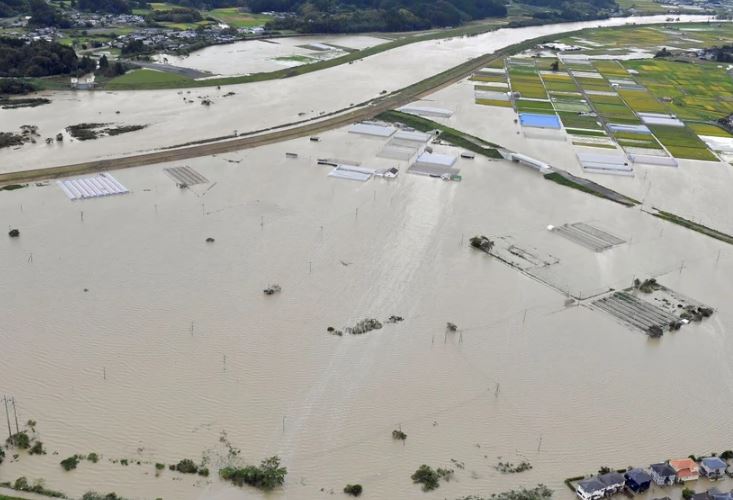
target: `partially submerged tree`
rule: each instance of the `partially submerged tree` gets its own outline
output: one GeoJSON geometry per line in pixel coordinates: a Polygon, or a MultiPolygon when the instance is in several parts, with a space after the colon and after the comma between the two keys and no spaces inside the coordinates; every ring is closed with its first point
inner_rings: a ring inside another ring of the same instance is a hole
{"type": "Polygon", "coordinates": [[[78,464],[80,460],[78,455],[73,455],[61,461],[60,464],[65,471],[70,471],[76,469],[78,464]]]}
{"type": "Polygon", "coordinates": [[[287,468],[280,466],[280,459],[276,456],[264,459],[259,466],[247,466],[240,468],[230,466],[219,470],[220,478],[230,481],[238,486],[242,486],[246,484],[264,490],[270,490],[283,484],[287,473],[287,468]]]}
{"type": "Polygon", "coordinates": [[[494,245],[494,242],[490,240],[486,237],[482,235],[478,235],[480,236],[475,236],[470,239],[471,246],[475,248],[483,251],[489,253],[492,249],[494,245]]]}
{"type": "Polygon", "coordinates": [[[358,497],[360,496],[363,490],[362,486],[359,484],[347,484],[344,488],[344,493],[351,496],[358,497]]]}

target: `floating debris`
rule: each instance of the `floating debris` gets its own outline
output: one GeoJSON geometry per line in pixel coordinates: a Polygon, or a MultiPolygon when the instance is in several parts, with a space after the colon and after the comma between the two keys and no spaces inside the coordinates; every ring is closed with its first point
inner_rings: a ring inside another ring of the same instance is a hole
{"type": "Polygon", "coordinates": [[[215,241],[216,240],[212,237],[207,237],[205,241],[208,243],[214,243],[215,241]]]}
{"type": "Polygon", "coordinates": [[[20,233],[18,229],[11,229],[8,233],[11,238],[16,238],[20,236],[20,233]]]}
{"type": "Polygon", "coordinates": [[[392,324],[404,321],[404,318],[400,316],[392,315],[384,322],[387,323],[392,324]]]}
{"type": "Polygon", "coordinates": [[[267,295],[273,295],[281,292],[281,287],[277,284],[273,284],[263,290],[263,293],[267,295]]]}

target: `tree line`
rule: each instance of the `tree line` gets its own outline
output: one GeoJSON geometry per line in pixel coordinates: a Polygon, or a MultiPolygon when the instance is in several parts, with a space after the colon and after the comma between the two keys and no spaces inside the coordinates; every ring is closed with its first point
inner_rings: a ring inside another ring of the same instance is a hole
{"type": "Polygon", "coordinates": [[[96,70],[97,62],[86,56],[79,59],[72,48],[53,42],[49,42],[41,40],[28,43],[23,40],[4,37],[0,37],[0,77],[40,77],[63,74],[83,74],[96,70]]]}

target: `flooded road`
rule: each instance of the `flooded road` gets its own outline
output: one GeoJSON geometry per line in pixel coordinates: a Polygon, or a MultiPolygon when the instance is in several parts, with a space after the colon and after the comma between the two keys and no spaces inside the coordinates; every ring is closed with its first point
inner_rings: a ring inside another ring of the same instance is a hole
{"type": "Polygon", "coordinates": [[[536,173],[505,161],[459,160],[464,180],[457,184],[403,174],[394,181],[349,182],[326,177],[328,170],[314,165],[317,157],[354,158],[371,165],[383,143],[337,130],[323,135],[320,144],[304,140],[186,162],[215,184],[179,190],[160,165],[112,172],[131,194],[71,203],[55,185],[0,192],[0,226],[20,228],[20,239],[0,238],[0,346],[0,392],[17,398],[20,421],[34,419],[49,454],[0,465],[0,483],[22,476],[45,479],[47,486],[76,497],[91,489],[142,499],[330,498],[350,482],[364,485],[364,498],[453,498],[545,483],[563,500],[572,496],[561,480],[609,466],[620,467],[730,448],[729,408],[733,405],[733,314],[728,307],[733,288],[733,251],[727,245],[644,214],[543,180],[536,173]],[[627,286],[634,277],[657,273],[661,283],[717,308],[713,318],[653,340],[588,307],[564,307],[566,296],[467,246],[473,234],[506,235],[556,256],[562,263],[548,275],[555,283],[592,289],[627,286]],[[208,479],[164,471],[156,478],[154,464],[206,458],[213,470],[228,460],[221,433],[247,464],[277,453],[289,471],[284,488],[267,495],[222,484],[214,473],[208,479]],[[588,220],[623,236],[630,244],[597,254],[546,231],[546,225],[588,220]],[[425,494],[409,477],[422,464],[456,468],[455,479],[425,494]],[[360,336],[332,337],[325,328],[349,326],[368,316],[383,320],[394,314],[406,320],[360,336]],[[74,472],[64,472],[57,462],[71,454],[102,454],[99,464],[84,462],[74,472]],[[535,468],[522,474],[501,474],[493,468],[499,460],[517,462],[527,458],[535,468]],[[272,282],[282,285],[283,293],[268,297],[261,290],[272,282]],[[391,431],[399,427],[408,435],[405,443],[392,441],[391,431]],[[458,324],[459,332],[446,333],[447,321],[458,324]],[[299,159],[286,160],[284,151],[298,152],[299,159]],[[128,467],[111,461],[128,458],[128,467]]]}
{"type": "MultiPolygon", "coordinates": [[[[52,166],[112,157],[187,143],[288,124],[346,108],[378,97],[383,91],[392,92],[455,66],[465,61],[530,38],[576,30],[584,27],[621,25],[630,22],[626,17],[580,23],[569,23],[513,29],[501,29],[476,36],[414,43],[347,64],[291,78],[215,88],[201,88],[188,91],[171,90],[127,92],[53,92],[51,104],[39,107],[0,111],[4,131],[16,131],[24,124],[38,125],[40,137],[38,144],[27,144],[17,149],[0,151],[0,171],[4,172],[52,166]],[[111,123],[129,125],[148,125],[144,130],[93,141],[71,142],[69,137],[62,143],[45,144],[44,138],[53,137],[67,127],[81,123],[111,123]],[[200,104],[203,99],[212,100],[210,107],[200,104]]],[[[636,24],[665,22],[667,16],[633,17],[636,24]]],[[[706,16],[681,16],[682,20],[704,20],[706,16]]]]}

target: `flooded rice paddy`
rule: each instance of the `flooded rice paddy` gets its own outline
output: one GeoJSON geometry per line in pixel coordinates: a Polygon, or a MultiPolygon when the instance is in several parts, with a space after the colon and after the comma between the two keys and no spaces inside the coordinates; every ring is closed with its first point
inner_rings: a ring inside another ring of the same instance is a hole
{"type": "Polygon", "coordinates": [[[0,482],[23,476],[46,479],[46,486],[77,496],[90,489],[113,491],[128,498],[225,499],[266,497],[256,490],[166,471],[156,478],[153,464],[208,457],[213,468],[225,461],[222,431],[248,464],[277,453],[289,470],[285,487],[266,498],[326,499],[350,482],[364,485],[364,498],[453,498],[545,483],[562,499],[572,498],[562,480],[608,465],[623,467],[730,447],[729,407],[733,404],[732,328],[733,252],[727,245],[631,209],[547,182],[535,172],[505,161],[458,159],[464,182],[448,182],[405,174],[406,161],[375,159],[387,139],[366,138],[338,130],[323,134],[318,144],[305,139],[186,163],[212,183],[181,190],[164,171],[170,164],[112,172],[131,194],[71,203],[56,185],[0,192],[0,225],[20,228],[20,239],[0,238],[1,392],[16,396],[20,420],[34,419],[49,454],[2,464],[0,482]],[[547,269],[547,281],[590,290],[628,286],[633,277],[659,273],[658,281],[717,309],[711,319],[653,340],[586,306],[565,307],[566,295],[468,246],[468,237],[481,233],[491,237],[506,235],[558,257],[560,263],[547,269]],[[328,167],[314,165],[319,157],[349,158],[374,167],[379,160],[402,168],[399,178],[362,183],[327,178],[328,167]],[[587,221],[629,242],[598,254],[547,231],[547,224],[587,221]],[[433,493],[423,493],[408,477],[421,463],[449,467],[453,458],[466,466],[433,493]],[[325,328],[349,326],[366,317],[384,318],[400,314],[406,321],[360,336],[332,337],[325,328]],[[68,455],[95,451],[104,457],[98,464],[83,463],[74,472],[64,472],[57,463],[68,455]],[[493,467],[500,461],[527,459],[535,468],[521,474],[500,474],[493,467]],[[283,293],[268,297],[261,290],[272,282],[282,285],[283,293]],[[390,437],[398,425],[409,436],[404,444],[390,437]],[[459,332],[446,333],[447,321],[458,324],[459,332]],[[109,461],[129,458],[128,467],[109,461]]]}
{"type": "Polygon", "coordinates": [[[188,68],[220,75],[239,75],[251,73],[275,71],[285,67],[294,66],[326,59],[330,59],[343,55],[352,50],[358,50],[385,43],[389,40],[372,36],[352,35],[327,35],[325,36],[307,36],[245,41],[208,47],[194,52],[187,56],[178,56],[167,54],[159,54],[154,58],[159,62],[167,61],[171,65],[188,68]]]}

